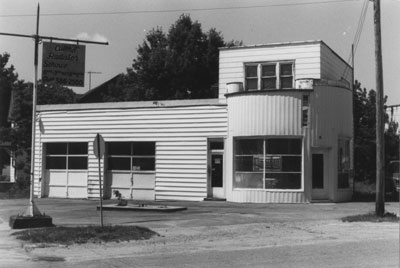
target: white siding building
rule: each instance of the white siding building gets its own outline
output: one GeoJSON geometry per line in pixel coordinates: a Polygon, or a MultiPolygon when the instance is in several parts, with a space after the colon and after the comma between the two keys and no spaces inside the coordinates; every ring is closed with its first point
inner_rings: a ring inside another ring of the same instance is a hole
{"type": "Polygon", "coordinates": [[[168,101],[54,105],[38,106],[38,119],[36,130],[35,194],[40,197],[99,198],[98,161],[93,152],[93,142],[97,133],[101,134],[105,143],[105,154],[101,161],[101,173],[104,179],[104,197],[113,199],[113,191],[118,190],[126,198],[145,200],[188,200],[199,201],[208,198],[220,198],[235,202],[268,202],[291,203],[319,201],[348,201],[352,194],[352,143],[353,137],[351,67],[321,41],[302,42],[227,48],[220,49],[219,88],[219,99],[168,101]]]}

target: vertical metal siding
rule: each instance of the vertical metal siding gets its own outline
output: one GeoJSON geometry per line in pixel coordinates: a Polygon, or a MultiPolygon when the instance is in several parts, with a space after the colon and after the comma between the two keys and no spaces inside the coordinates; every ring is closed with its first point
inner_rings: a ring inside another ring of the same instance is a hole
{"type": "Polygon", "coordinates": [[[255,136],[259,135],[263,136],[270,135],[302,135],[301,118],[302,110],[301,106],[302,100],[302,92],[271,92],[253,93],[245,95],[232,96],[228,98],[228,116],[230,135],[237,136],[255,136]]]}
{"type": "MultiPolygon", "coordinates": [[[[155,191],[156,199],[195,200],[202,200],[207,194],[207,137],[225,137],[227,133],[227,115],[226,106],[218,105],[205,105],[203,106],[195,106],[144,108],[109,109],[105,108],[96,110],[48,111],[39,112],[45,132],[41,134],[41,142],[37,141],[36,145],[37,149],[35,171],[37,179],[42,166],[38,159],[42,159],[42,152],[38,150],[41,143],[52,142],[88,142],[88,198],[98,198],[99,194],[98,173],[98,162],[93,153],[93,143],[96,133],[100,133],[106,142],[117,141],[156,141],[156,178],[155,191]]],[[[38,182],[36,182],[35,192],[40,196],[40,188],[38,182]]],[[[102,169],[104,165],[103,159],[101,163],[102,169]]],[[[39,134],[38,126],[35,132],[39,134]]],[[[103,168],[101,174],[105,174],[103,168]]]]}
{"type": "Polygon", "coordinates": [[[232,180],[234,177],[234,163],[233,149],[235,137],[252,136],[304,136],[301,122],[302,106],[302,92],[294,91],[288,91],[272,92],[265,91],[252,93],[227,97],[228,109],[228,123],[229,127],[228,131],[229,135],[226,144],[226,157],[227,197],[227,201],[240,202],[269,203],[300,203],[307,202],[304,192],[300,191],[241,189],[233,189],[232,180]]]}

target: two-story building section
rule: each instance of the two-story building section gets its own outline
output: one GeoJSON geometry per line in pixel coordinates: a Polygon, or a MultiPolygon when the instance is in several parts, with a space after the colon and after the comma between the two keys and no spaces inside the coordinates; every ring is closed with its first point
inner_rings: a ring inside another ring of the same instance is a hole
{"type": "Polygon", "coordinates": [[[219,62],[219,95],[217,99],[197,100],[49,105],[38,106],[37,113],[35,156],[35,196],[42,197],[84,198],[99,198],[99,179],[98,162],[94,153],[93,141],[98,132],[104,139],[105,153],[100,162],[101,174],[104,181],[103,195],[107,198],[113,198],[113,191],[118,190],[126,198],[145,200],[187,200],[198,201],[210,198],[225,199],[232,202],[283,203],[294,203],[318,201],[345,201],[350,199],[352,194],[352,158],[353,124],[352,99],[352,68],[322,41],[306,41],[255,46],[221,48],[219,62]]]}

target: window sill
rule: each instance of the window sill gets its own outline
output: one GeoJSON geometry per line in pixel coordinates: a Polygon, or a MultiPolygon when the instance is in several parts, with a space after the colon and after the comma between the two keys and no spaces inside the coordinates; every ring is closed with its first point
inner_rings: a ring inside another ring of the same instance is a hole
{"type": "Polygon", "coordinates": [[[247,90],[238,92],[228,93],[224,95],[227,97],[233,96],[248,95],[265,94],[269,93],[284,92],[309,92],[314,90],[312,89],[300,89],[290,88],[288,89],[273,89],[255,90],[247,90]]]}
{"type": "Polygon", "coordinates": [[[234,188],[233,191],[255,191],[272,192],[291,192],[295,193],[304,192],[304,189],[265,189],[247,188],[234,188]]]}

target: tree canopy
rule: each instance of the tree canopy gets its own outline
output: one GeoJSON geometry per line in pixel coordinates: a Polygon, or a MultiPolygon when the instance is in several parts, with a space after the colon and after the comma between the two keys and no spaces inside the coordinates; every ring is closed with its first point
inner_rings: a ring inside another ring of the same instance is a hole
{"type": "MultiPolygon", "coordinates": [[[[375,113],[376,109],[376,93],[373,89],[368,91],[360,86],[362,85],[357,80],[354,86],[354,157],[355,179],[357,181],[375,182],[376,176],[376,117],[375,113]]],[[[385,158],[386,167],[390,160],[398,159],[399,155],[398,149],[399,141],[397,134],[398,123],[392,121],[385,111],[385,122],[387,126],[385,130],[385,158]]],[[[385,104],[387,100],[387,95],[385,98],[385,104]]]]}
{"type": "Polygon", "coordinates": [[[201,25],[198,21],[192,21],[189,15],[182,15],[170,28],[167,34],[159,27],[148,32],[144,41],[137,49],[137,58],[133,60],[132,68],[128,70],[128,79],[135,85],[130,95],[131,98],[139,97],[143,100],[210,98],[215,97],[217,93],[212,91],[211,87],[218,82],[218,72],[219,52],[218,48],[226,45],[223,38],[222,34],[213,28],[206,32],[203,32],[201,25]]]}

